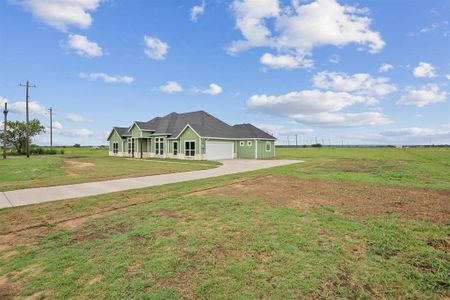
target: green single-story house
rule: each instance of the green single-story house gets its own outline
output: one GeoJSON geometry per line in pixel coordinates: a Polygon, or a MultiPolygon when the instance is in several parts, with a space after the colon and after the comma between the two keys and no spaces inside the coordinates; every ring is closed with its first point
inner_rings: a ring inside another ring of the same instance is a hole
{"type": "Polygon", "coordinates": [[[114,127],[108,137],[110,156],[125,156],[137,158],[155,157],[206,160],[213,160],[243,158],[251,159],[270,158],[275,156],[275,137],[250,124],[239,124],[231,126],[204,111],[183,113],[171,113],[163,117],[156,117],[147,122],[136,121],[129,127],[114,127]]]}

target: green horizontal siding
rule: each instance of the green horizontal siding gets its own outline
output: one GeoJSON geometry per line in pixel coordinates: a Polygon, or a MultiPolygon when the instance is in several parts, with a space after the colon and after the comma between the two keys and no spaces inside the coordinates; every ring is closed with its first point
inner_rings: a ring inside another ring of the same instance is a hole
{"type": "Polygon", "coordinates": [[[137,138],[142,137],[146,138],[151,136],[151,133],[147,131],[143,131],[135,124],[134,123],[131,129],[132,137],[137,138]]]}
{"type": "Polygon", "coordinates": [[[180,142],[179,149],[180,147],[180,153],[183,157],[185,154],[185,141],[191,140],[195,141],[196,151],[196,155],[199,154],[200,154],[201,145],[200,144],[200,137],[189,127],[187,127],[180,136],[179,138],[180,142]]]}
{"type": "Polygon", "coordinates": [[[116,142],[118,143],[119,147],[119,152],[123,152],[124,150],[123,140],[115,130],[113,130],[113,132],[110,137],[109,140],[109,151],[113,152],[113,143],[116,142]]]}
{"type": "Polygon", "coordinates": [[[271,158],[275,156],[274,141],[260,140],[258,142],[258,148],[257,150],[258,154],[258,158],[271,158]],[[266,151],[266,143],[269,143],[270,145],[270,151],[266,151]]]}
{"type": "Polygon", "coordinates": [[[255,140],[238,140],[236,141],[237,147],[236,145],[237,151],[237,158],[255,158],[255,146],[256,148],[255,140]],[[251,144],[249,147],[248,142],[251,142],[251,144]],[[241,146],[241,142],[243,142],[243,146],[241,146]]]}

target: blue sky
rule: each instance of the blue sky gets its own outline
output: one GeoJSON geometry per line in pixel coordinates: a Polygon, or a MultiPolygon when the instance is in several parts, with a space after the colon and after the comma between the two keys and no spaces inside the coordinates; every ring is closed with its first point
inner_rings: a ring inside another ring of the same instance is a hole
{"type": "MultiPolygon", "coordinates": [[[[112,126],[129,126],[133,120],[145,121],[167,113],[205,110],[230,124],[253,123],[276,135],[282,145],[286,143],[289,135],[293,143],[295,133],[300,143],[309,143],[317,138],[321,142],[337,144],[406,144],[450,143],[450,24],[450,3],[446,1],[342,1],[329,0],[299,1],[259,0],[206,1],[34,0],[11,0],[0,2],[0,103],[8,101],[11,110],[10,119],[24,119],[24,89],[17,84],[29,80],[38,87],[31,89],[32,115],[48,125],[47,108],[54,108],[55,144],[73,144],[94,145],[105,144],[106,136],[112,126]]],[[[37,144],[48,144],[48,133],[34,139],[37,144]]]]}

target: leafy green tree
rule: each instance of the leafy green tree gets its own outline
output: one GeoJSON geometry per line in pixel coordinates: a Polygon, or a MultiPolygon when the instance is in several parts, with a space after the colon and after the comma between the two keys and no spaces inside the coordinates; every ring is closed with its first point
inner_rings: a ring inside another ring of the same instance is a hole
{"type": "MultiPolygon", "coordinates": [[[[7,132],[6,137],[8,146],[13,146],[18,153],[24,153],[26,149],[25,150],[26,144],[26,123],[23,121],[7,121],[7,132]]],[[[38,119],[34,119],[29,122],[29,132],[30,142],[33,137],[38,135],[41,133],[45,132],[45,128],[38,119]]],[[[0,136],[0,140],[3,146],[3,131],[0,136]]]]}

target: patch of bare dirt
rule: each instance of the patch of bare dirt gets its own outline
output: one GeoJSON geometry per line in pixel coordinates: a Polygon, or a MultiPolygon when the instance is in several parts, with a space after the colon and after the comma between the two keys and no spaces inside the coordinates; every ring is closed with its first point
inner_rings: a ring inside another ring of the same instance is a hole
{"type": "Polygon", "coordinates": [[[71,244],[80,243],[86,241],[91,241],[102,240],[107,238],[113,235],[123,233],[131,228],[131,224],[121,223],[112,223],[108,222],[102,225],[96,224],[92,224],[85,226],[82,230],[77,233],[74,239],[68,243],[71,244]]]}
{"type": "Polygon", "coordinates": [[[98,214],[96,215],[92,215],[81,217],[77,217],[63,221],[62,221],[55,226],[59,229],[66,230],[72,230],[77,228],[84,224],[85,222],[96,219],[101,217],[103,215],[98,214]]]}
{"type": "Polygon", "coordinates": [[[101,281],[103,277],[100,275],[97,276],[88,282],[88,286],[94,285],[95,284],[101,281]]]}
{"type": "Polygon", "coordinates": [[[18,235],[11,233],[12,234],[8,234],[0,235],[0,251],[5,251],[11,248],[11,247],[24,246],[31,246],[32,244],[30,241],[18,235]]]}
{"type": "MultiPolygon", "coordinates": [[[[352,173],[367,173],[374,174],[390,170],[398,170],[403,167],[399,165],[388,165],[389,161],[378,159],[354,159],[343,158],[335,160],[333,159],[324,161],[310,167],[314,169],[314,171],[336,171],[352,173]]],[[[308,166],[302,168],[308,173],[308,166]]]]}
{"type": "Polygon", "coordinates": [[[81,170],[88,168],[94,167],[96,165],[93,163],[87,162],[83,162],[72,160],[66,160],[63,162],[67,164],[67,166],[65,170],[68,175],[74,176],[78,176],[80,174],[76,172],[78,171],[81,170]]]}
{"type": "Polygon", "coordinates": [[[177,211],[163,210],[159,210],[155,212],[157,214],[155,215],[163,216],[168,218],[183,219],[184,219],[184,217],[181,213],[177,211]]]}
{"type": "Polygon", "coordinates": [[[40,273],[40,268],[36,265],[30,265],[30,266],[19,272],[10,273],[11,278],[5,275],[0,276],[0,299],[37,299],[40,292],[35,294],[37,296],[32,298],[32,296],[24,298],[22,297],[16,297],[21,290],[24,282],[39,275],[40,273]],[[19,277],[19,280],[15,279],[19,277]]]}
{"type": "Polygon", "coordinates": [[[93,163],[87,162],[83,162],[71,160],[65,160],[64,162],[68,164],[71,168],[78,169],[86,168],[95,166],[95,164],[93,163]]]}
{"type": "Polygon", "coordinates": [[[12,210],[0,216],[0,223],[4,225],[0,229],[0,251],[2,251],[2,236],[7,236],[12,233],[24,232],[49,229],[54,228],[66,230],[72,230],[80,227],[85,223],[90,220],[99,218],[125,210],[131,207],[166,197],[170,193],[164,192],[156,194],[144,194],[130,195],[129,192],[124,192],[113,201],[108,202],[102,201],[95,203],[84,211],[75,213],[72,207],[74,200],[68,200],[53,202],[43,203],[30,206],[26,206],[16,210],[12,210]]]}
{"type": "Polygon", "coordinates": [[[326,206],[340,207],[345,214],[358,215],[383,213],[396,214],[409,219],[424,219],[443,224],[450,224],[450,191],[442,191],[430,189],[380,185],[351,182],[343,182],[319,179],[301,179],[293,177],[273,175],[214,188],[193,193],[195,195],[214,195],[231,196],[250,199],[255,198],[265,199],[268,205],[274,206],[283,205],[305,210],[326,206]]]}
{"type": "Polygon", "coordinates": [[[12,299],[14,295],[15,295],[17,290],[14,286],[9,280],[6,275],[4,275],[0,277],[0,299],[12,299]]]}

